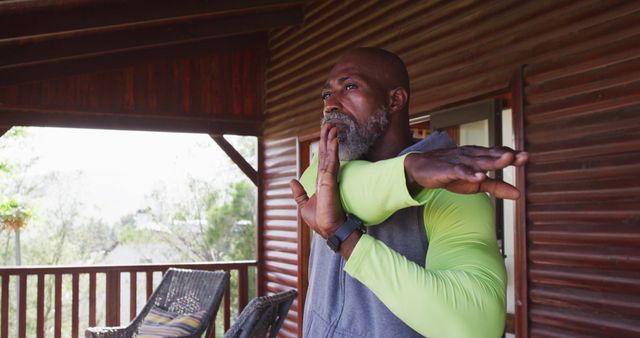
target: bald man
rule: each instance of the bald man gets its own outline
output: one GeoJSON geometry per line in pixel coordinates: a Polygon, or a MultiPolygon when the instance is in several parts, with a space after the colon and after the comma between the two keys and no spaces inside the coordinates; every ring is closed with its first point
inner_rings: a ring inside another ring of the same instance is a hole
{"type": "Polygon", "coordinates": [[[506,272],[495,238],[494,211],[485,191],[501,198],[517,198],[519,193],[513,186],[487,178],[486,172],[512,165],[524,165],[528,154],[506,148],[456,147],[446,135],[438,133],[415,144],[409,128],[409,78],[404,63],[395,54],[376,48],[360,48],[346,52],[332,69],[321,93],[324,107],[318,156],[298,181],[291,181],[292,192],[305,222],[314,230],[309,263],[309,286],[305,304],[303,333],[306,337],[498,337],[504,331],[506,272]]]}

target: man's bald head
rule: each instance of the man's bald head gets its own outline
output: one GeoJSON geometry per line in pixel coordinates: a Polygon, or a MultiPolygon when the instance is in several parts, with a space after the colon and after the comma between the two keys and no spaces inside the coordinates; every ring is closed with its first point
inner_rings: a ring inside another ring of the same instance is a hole
{"type": "Polygon", "coordinates": [[[373,161],[394,156],[412,141],[409,126],[408,106],[409,96],[409,79],[404,62],[396,55],[380,48],[358,48],[350,50],[341,56],[331,71],[323,87],[322,94],[324,116],[323,123],[331,123],[337,127],[340,146],[340,158],[344,160],[365,159],[373,161]]]}
{"type": "Polygon", "coordinates": [[[410,89],[409,77],[406,66],[400,57],[393,53],[380,48],[366,47],[359,48],[351,49],[341,56],[336,65],[337,66],[341,64],[354,62],[362,66],[362,70],[377,81],[385,91],[394,89],[398,87],[404,88],[409,95],[410,89]]]}

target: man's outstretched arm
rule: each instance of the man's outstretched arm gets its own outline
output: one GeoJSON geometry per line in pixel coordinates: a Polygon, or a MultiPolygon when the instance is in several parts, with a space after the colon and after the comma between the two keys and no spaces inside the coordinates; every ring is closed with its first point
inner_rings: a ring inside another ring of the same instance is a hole
{"type": "MultiPolygon", "coordinates": [[[[409,153],[390,159],[376,162],[358,161],[343,162],[339,171],[339,194],[342,205],[347,212],[354,214],[367,224],[371,225],[380,223],[398,210],[419,204],[415,197],[425,189],[443,188],[458,193],[467,193],[486,192],[498,198],[517,198],[519,194],[518,190],[505,182],[494,180],[486,176],[486,171],[495,170],[511,165],[520,166],[527,162],[528,154],[501,147],[488,148],[478,147],[462,147],[458,148],[440,149],[423,153],[409,153]],[[387,189],[388,185],[395,188],[391,190],[387,189]]],[[[320,153],[299,179],[309,197],[316,193],[316,180],[320,153]]]]}
{"type": "Polygon", "coordinates": [[[490,200],[485,194],[461,195],[441,189],[435,189],[425,193],[425,222],[430,243],[425,267],[416,264],[371,236],[363,235],[350,254],[345,267],[346,272],[369,288],[397,317],[418,332],[428,337],[499,337],[504,331],[506,274],[504,264],[496,243],[493,211],[490,200]]]}

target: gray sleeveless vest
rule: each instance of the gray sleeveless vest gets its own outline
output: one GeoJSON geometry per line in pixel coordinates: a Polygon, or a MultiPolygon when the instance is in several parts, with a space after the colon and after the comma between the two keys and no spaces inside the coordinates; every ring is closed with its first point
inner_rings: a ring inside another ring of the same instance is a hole
{"type": "MultiPolygon", "coordinates": [[[[347,338],[423,337],[398,318],[365,286],[345,273],[343,269],[345,263],[343,258],[329,249],[324,239],[314,232],[311,247],[309,265],[309,282],[304,311],[303,336],[309,338],[323,338],[328,337],[347,338]]],[[[424,267],[428,244],[423,216],[424,205],[403,209],[395,213],[383,223],[368,228],[368,234],[381,241],[410,260],[424,267]]],[[[436,133],[430,137],[401,152],[415,151],[425,151],[456,146],[445,134],[436,133]]]]}
{"type": "MultiPolygon", "coordinates": [[[[376,337],[422,337],[399,319],[365,286],[344,272],[344,259],[329,249],[324,239],[315,233],[312,241],[309,268],[310,278],[304,312],[304,337],[314,338],[335,337],[363,338],[376,337]]],[[[423,206],[406,208],[397,212],[383,223],[368,228],[368,234],[383,242],[412,261],[424,266],[427,248],[427,242],[423,218],[423,206]]]]}

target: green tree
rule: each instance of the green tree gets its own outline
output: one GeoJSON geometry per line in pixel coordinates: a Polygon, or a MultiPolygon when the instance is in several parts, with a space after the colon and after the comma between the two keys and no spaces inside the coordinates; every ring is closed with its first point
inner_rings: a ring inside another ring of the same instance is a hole
{"type": "MultiPolygon", "coordinates": [[[[0,229],[2,229],[6,237],[5,248],[3,256],[5,263],[7,262],[10,249],[10,236],[13,235],[14,239],[13,247],[14,255],[14,261],[16,265],[22,265],[21,250],[21,232],[27,221],[32,215],[32,211],[27,206],[28,195],[32,194],[39,186],[36,184],[28,184],[24,174],[37,161],[36,157],[23,162],[17,162],[12,159],[2,157],[0,160],[0,197],[2,201],[0,205],[0,229]]],[[[0,144],[0,149],[4,149],[23,146],[28,135],[25,128],[12,128],[3,135],[0,144]]]]}
{"type": "Polygon", "coordinates": [[[20,233],[22,229],[26,224],[26,222],[31,216],[31,211],[18,202],[14,199],[7,199],[5,196],[3,203],[0,204],[0,226],[7,230],[12,230],[14,233],[15,242],[14,246],[15,258],[15,263],[17,266],[21,265],[21,252],[20,233]]]}
{"type": "Polygon", "coordinates": [[[255,259],[256,255],[256,225],[255,221],[256,209],[256,190],[254,185],[247,180],[243,180],[232,185],[230,189],[230,200],[219,207],[213,207],[208,210],[208,226],[206,234],[207,242],[209,245],[223,249],[230,260],[255,259]]]}

